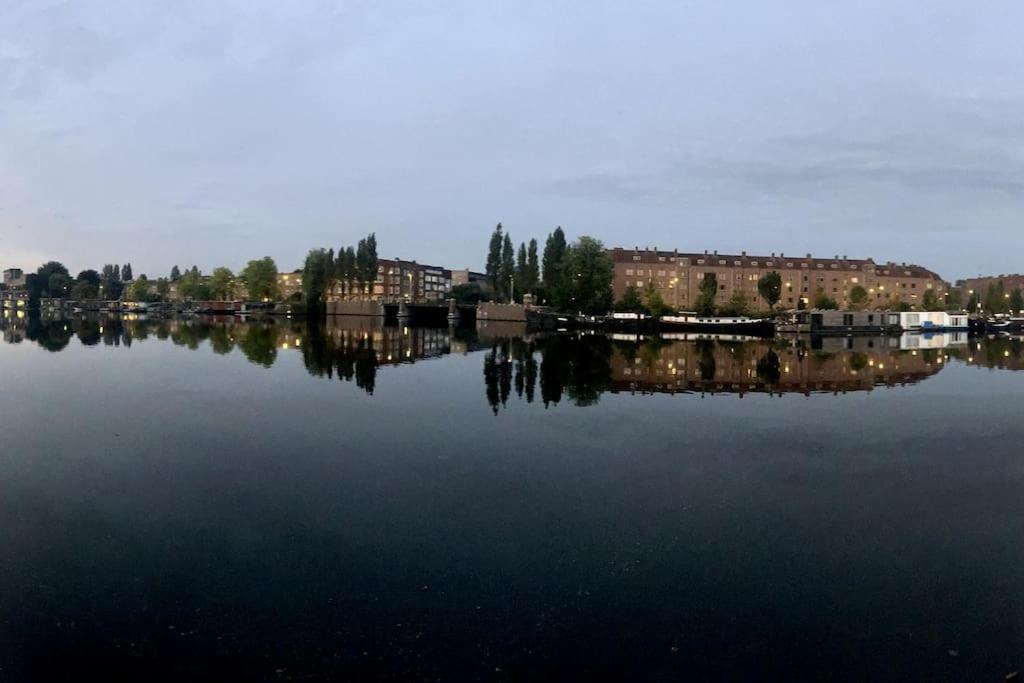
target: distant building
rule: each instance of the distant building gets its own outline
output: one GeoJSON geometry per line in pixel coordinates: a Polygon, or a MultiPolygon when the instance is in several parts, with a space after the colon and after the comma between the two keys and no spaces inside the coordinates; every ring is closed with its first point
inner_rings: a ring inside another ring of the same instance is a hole
{"type": "Polygon", "coordinates": [[[3,283],[9,288],[20,288],[26,286],[26,277],[22,269],[16,268],[11,268],[3,271],[3,283]]]}
{"type": "Polygon", "coordinates": [[[980,302],[984,302],[989,288],[996,286],[1001,282],[1003,286],[1005,296],[1009,296],[1016,288],[1024,291],[1024,274],[1009,274],[1009,275],[981,276],[964,280],[960,285],[963,300],[965,307],[972,296],[976,294],[980,302]]]}
{"type": "Polygon", "coordinates": [[[696,306],[705,274],[714,273],[719,287],[714,303],[719,306],[727,305],[736,292],[743,292],[751,310],[768,310],[768,304],[760,296],[757,287],[760,278],[771,271],[778,272],[782,280],[782,292],[777,306],[784,309],[812,308],[818,298],[826,297],[835,300],[840,308],[851,308],[850,294],[857,287],[864,288],[867,298],[862,307],[883,309],[895,308],[903,303],[920,310],[926,292],[933,291],[941,302],[948,286],[937,274],[921,266],[891,263],[877,264],[872,259],[850,259],[838,256],[829,259],[787,256],[781,253],[764,256],[720,254],[716,251],[700,253],[616,248],[608,252],[614,263],[613,289],[616,300],[631,286],[643,291],[651,286],[660,293],[666,304],[676,309],[691,310],[696,306]]]}
{"type": "Polygon", "coordinates": [[[291,273],[278,273],[277,277],[278,297],[281,301],[290,299],[297,294],[301,294],[303,285],[302,272],[293,272],[291,273]]]}
{"type": "Polygon", "coordinates": [[[488,287],[488,280],[486,274],[473,271],[467,268],[466,269],[452,270],[452,287],[473,283],[478,284],[482,287],[488,287]]]}

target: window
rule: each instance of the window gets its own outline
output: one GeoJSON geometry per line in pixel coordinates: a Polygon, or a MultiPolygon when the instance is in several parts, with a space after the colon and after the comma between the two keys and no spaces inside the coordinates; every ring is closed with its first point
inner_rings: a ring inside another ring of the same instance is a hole
{"type": "Polygon", "coordinates": [[[626,268],[625,273],[627,276],[631,276],[634,275],[634,270],[632,269],[627,269],[626,268]]]}
{"type": "Polygon", "coordinates": [[[817,267],[818,269],[822,269],[824,268],[824,264],[819,263],[818,265],[817,263],[817,267]]]}
{"type": "Polygon", "coordinates": [[[643,287],[643,281],[639,280],[637,280],[636,283],[636,287],[640,288],[643,287]]]}
{"type": "Polygon", "coordinates": [[[720,264],[718,265],[726,265],[726,261],[723,259],[719,259],[718,263],[720,264]]]}
{"type": "Polygon", "coordinates": [[[705,262],[705,260],[703,259],[697,259],[697,264],[699,265],[703,265],[705,262]]]}
{"type": "Polygon", "coordinates": [[[758,266],[758,261],[751,261],[751,265],[755,267],[758,266]]]}
{"type": "Polygon", "coordinates": [[[734,263],[735,266],[741,266],[742,264],[743,263],[739,260],[735,260],[734,263]]]}
{"type": "Polygon", "coordinates": [[[808,268],[809,266],[809,264],[805,262],[803,263],[801,263],[801,267],[804,268],[808,268]]]}

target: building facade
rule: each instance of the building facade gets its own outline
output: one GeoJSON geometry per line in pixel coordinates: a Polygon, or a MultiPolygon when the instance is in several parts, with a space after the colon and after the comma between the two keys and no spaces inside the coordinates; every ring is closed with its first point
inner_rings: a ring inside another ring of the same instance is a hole
{"type": "Polygon", "coordinates": [[[782,280],[782,291],[777,307],[784,309],[810,308],[818,298],[827,297],[835,300],[840,308],[848,308],[854,305],[849,298],[856,287],[862,288],[867,299],[859,306],[880,309],[896,308],[905,303],[915,309],[923,309],[925,293],[932,291],[939,302],[943,300],[947,286],[937,274],[921,266],[891,263],[877,264],[872,259],[851,259],[839,256],[829,259],[816,258],[808,254],[802,257],[788,256],[782,253],[765,256],[720,254],[716,251],[700,253],[616,248],[609,251],[614,267],[613,291],[617,301],[630,285],[643,292],[651,287],[660,294],[667,305],[678,310],[693,310],[700,295],[700,285],[706,274],[713,273],[718,283],[715,306],[727,306],[736,292],[743,292],[750,310],[768,310],[768,304],[759,294],[757,286],[761,277],[773,271],[778,272],[782,280]]]}
{"type": "Polygon", "coordinates": [[[355,298],[388,301],[440,301],[447,298],[452,286],[452,270],[399,259],[379,259],[378,264],[378,272],[376,281],[360,292],[358,283],[350,283],[343,281],[337,281],[332,285],[330,297],[336,300],[342,300],[355,298]]]}
{"type": "Polygon", "coordinates": [[[26,277],[22,269],[16,268],[11,268],[3,271],[3,284],[9,288],[20,288],[25,286],[26,282],[26,277]]]}
{"type": "Polygon", "coordinates": [[[960,283],[962,300],[966,306],[972,296],[976,295],[979,301],[984,303],[991,287],[997,287],[1002,284],[1004,297],[1008,299],[1013,291],[1019,289],[1024,291],[1024,274],[1010,274],[1009,275],[981,276],[974,278],[969,278],[960,283]]]}

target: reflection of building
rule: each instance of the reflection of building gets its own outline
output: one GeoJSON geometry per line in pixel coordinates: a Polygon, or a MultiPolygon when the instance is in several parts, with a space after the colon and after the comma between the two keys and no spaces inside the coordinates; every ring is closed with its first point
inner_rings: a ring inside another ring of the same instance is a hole
{"type": "Polygon", "coordinates": [[[7,310],[27,310],[29,302],[29,295],[27,291],[21,290],[7,290],[5,291],[0,291],[0,308],[7,310]]]}
{"type": "Polygon", "coordinates": [[[379,317],[345,316],[330,316],[323,333],[335,345],[342,346],[362,341],[376,353],[377,362],[383,364],[389,363],[393,364],[440,356],[448,354],[451,348],[451,335],[448,328],[417,328],[400,325],[385,325],[383,319],[379,317]]]}
{"type": "Polygon", "coordinates": [[[934,358],[912,351],[899,351],[897,338],[816,338],[814,350],[799,346],[779,346],[767,341],[728,343],[709,341],[635,345],[635,353],[620,346],[611,359],[613,387],[617,391],[672,392],[698,391],[743,393],[748,392],[805,393],[869,390],[878,385],[893,386],[918,382],[938,372],[943,366],[943,356],[937,353],[934,358]]]}
{"type": "Polygon", "coordinates": [[[926,292],[933,291],[936,297],[944,297],[946,286],[938,275],[923,267],[904,264],[877,264],[871,259],[849,259],[837,256],[831,259],[779,255],[761,256],[720,254],[716,252],[699,254],[665,251],[615,248],[609,252],[614,264],[614,296],[618,300],[629,286],[643,290],[652,285],[670,307],[681,309],[694,309],[700,293],[699,286],[706,274],[714,273],[718,284],[716,305],[727,305],[735,292],[743,292],[751,310],[768,310],[768,305],[757,292],[757,281],[768,272],[777,271],[783,280],[779,307],[790,309],[813,305],[816,299],[823,297],[834,299],[841,308],[850,308],[850,292],[860,286],[867,298],[864,305],[871,308],[894,307],[902,302],[920,309],[926,292]]]}
{"type": "Polygon", "coordinates": [[[26,277],[22,269],[16,268],[11,268],[3,271],[3,284],[9,288],[20,288],[26,286],[26,277]]]}

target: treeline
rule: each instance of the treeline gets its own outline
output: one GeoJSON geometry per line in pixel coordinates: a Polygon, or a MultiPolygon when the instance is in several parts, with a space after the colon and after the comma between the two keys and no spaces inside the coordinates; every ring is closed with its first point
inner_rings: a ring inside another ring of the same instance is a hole
{"type": "Polygon", "coordinates": [[[93,269],[82,270],[74,278],[61,262],[51,261],[40,266],[35,273],[27,273],[25,287],[29,294],[30,306],[36,306],[40,298],[109,299],[120,298],[125,288],[134,281],[131,263],[104,265],[100,272],[93,269]]]}
{"type": "Polygon", "coordinates": [[[1019,314],[1024,308],[1024,295],[1020,288],[1015,288],[1011,291],[1007,291],[1005,285],[1002,280],[997,280],[994,284],[990,284],[983,293],[973,291],[970,295],[966,310],[973,313],[979,309],[987,313],[1000,314],[1012,313],[1019,314]]]}
{"type": "MultiPolygon", "coordinates": [[[[499,222],[491,235],[486,260],[487,291],[477,291],[478,298],[521,303],[525,294],[532,295],[536,303],[550,305],[560,310],[590,313],[605,313],[611,308],[612,300],[613,264],[601,242],[589,236],[581,236],[574,244],[568,244],[561,226],[548,234],[542,255],[539,259],[537,239],[521,242],[517,251],[511,236],[499,222]]],[[[463,285],[453,292],[457,298],[468,298],[466,293],[476,285],[463,285]]]]}
{"type": "Polygon", "coordinates": [[[371,233],[366,237],[359,240],[356,246],[339,247],[337,256],[332,248],[327,249],[319,248],[313,249],[307,254],[302,271],[303,297],[309,310],[319,310],[323,308],[328,295],[334,286],[340,286],[344,295],[363,295],[372,294],[371,288],[378,275],[378,264],[379,260],[375,233],[371,233]]]}

